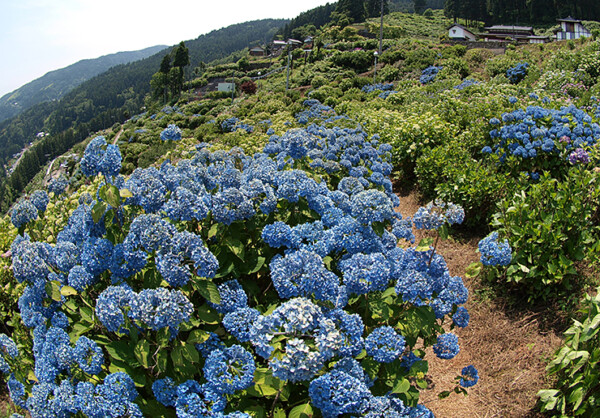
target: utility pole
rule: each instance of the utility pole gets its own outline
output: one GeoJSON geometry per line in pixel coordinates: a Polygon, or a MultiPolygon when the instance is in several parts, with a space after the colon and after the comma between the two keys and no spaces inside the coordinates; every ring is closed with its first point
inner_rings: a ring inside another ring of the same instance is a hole
{"type": "Polygon", "coordinates": [[[383,30],[383,26],[384,6],[384,1],[387,1],[385,0],[381,0],[381,7],[380,26],[379,43],[379,47],[378,52],[380,56],[382,53],[382,46],[383,30]]]}
{"type": "Polygon", "coordinates": [[[235,70],[234,68],[232,75],[232,81],[231,85],[232,93],[231,100],[231,104],[232,106],[234,102],[235,84],[235,70]]]}
{"type": "Polygon", "coordinates": [[[374,53],[374,69],[373,84],[376,84],[376,77],[377,65],[378,53],[376,50],[374,53]]]}

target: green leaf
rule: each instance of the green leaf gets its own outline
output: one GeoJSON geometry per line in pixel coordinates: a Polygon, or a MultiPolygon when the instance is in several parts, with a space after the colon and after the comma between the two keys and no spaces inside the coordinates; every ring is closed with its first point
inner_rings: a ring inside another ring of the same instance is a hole
{"type": "Polygon", "coordinates": [[[203,322],[207,324],[218,324],[220,321],[220,315],[206,304],[202,304],[197,310],[198,314],[198,318],[203,322]]]}
{"type": "Polygon", "coordinates": [[[77,295],[77,290],[70,286],[66,285],[60,289],[60,291],[61,295],[66,296],[77,295]]]}
{"type": "Polygon", "coordinates": [[[200,344],[207,340],[210,336],[210,333],[204,330],[200,329],[196,329],[192,331],[191,331],[187,339],[187,343],[192,344],[200,344]]]}
{"type": "Polygon", "coordinates": [[[397,382],[394,386],[392,390],[392,393],[407,393],[411,386],[410,383],[411,382],[407,379],[402,379],[401,381],[397,382]]]}
{"type": "Polygon", "coordinates": [[[121,203],[121,199],[119,189],[114,185],[109,185],[108,187],[105,195],[107,203],[111,206],[115,208],[119,207],[121,203]]]}
{"type": "Polygon", "coordinates": [[[248,413],[250,415],[255,418],[265,418],[266,416],[265,408],[261,406],[255,405],[251,406],[244,409],[244,412],[248,413]]]}
{"type": "Polygon", "coordinates": [[[131,191],[127,189],[122,189],[118,191],[120,192],[119,193],[120,197],[124,198],[128,198],[133,197],[133,195],[131,191]]]}
{"type": "Polygon", "coordinates": [[[476,263],[471,263],[467,268],[465,272],[465,277],[468,278],[476,278],[481,272],[483,268],[483,264],[480,262],[474,262],[476,263]]]}
{"type": "Polygon", "coordinates": [[[168,359],[168,355],[166,350],[159,350],[156,355],[156,365],[160,373],[165,373],[167,369],[168,359]]]}
{"type": "Polygon", "coordinates": [[[273,418],[286,418],[285,410],[284,412],[281,408],[276,408],[273,415],[273,418]]]}
{"type": "Polygon", "coordinates": [[[243,244],[240,240],[230,237],[229,236],[225,242],[225,243],[232,253],[242,261],[244,261],[245,252],[245,248],[243,244]]]}
{"type": "Polygon", "coordinates": [[[419,243],[415,249],[416,251],[421,252],[429,251],[430,247],[433,243],[434,242],[433,238],[423,238],[419,243]]]}
{"type": "Polygon", "coordinates": [[[134,349],[135,356],[141,365],[145,368],[150,368],[150,345],[147,340],[141,339],[143,340],[139,340],[134,349]]]}
{"type": "Polygon", "coordinates": [[[118,360],[134,365],[138,362],[132,350],[131,345],[126,341],[113,341],[105,346],[106,349],[110,356],[111,360],[114,359],[118,360]]]}
{"type": "Polygon", "coordinates": [[[447,224],[443,224],[438,230],[438,233],[441,239],[443,240],[447,240],[449,235],[449,232],[447,224]]]}
{"type": "Polygon", "coordinates": [[[208,301],[214,304],[220,304],[221,300],[220,294],[218,289],[216,285],[212,281],[198,278],[195,278],[192,282],[193,287],[208,301]]]}
{"type": "Polygon", "coordinates": [[[219,230],[219,228],[221,224],[217,223],[213,225],[212,225],[210,229],[209,228],[208,237],[209,239],[216,236],[219,230]]]}
{"type": "Polygon", "coordinates": [[[45,287],[45,289],[49,297],[53,300],[59,302],[61,301],[61,293],[60,289],[61,283],[58,281],[54,280],[52,281],[46,282],[45,287]]]}
{"type": "Polygon", "coordinates": [[[289,412],[288,417],[289,418],[312,418],[313,416],[313,412],[312,407],[309,402],[305,404],[299,405],[295,407],[289,412]]]}
{"type": "Polygon", "coordinates": [[[440,399],[444,399],[448,397],[451,393],[450,391],[443,391],[438,394],[438,398],[440,399]]]}
{"type": "Polygon", "coordinates": [[[98,223],[102,218],[106,210],[107,205],[103,202],[97,202],[92,209],[92,218],[94,222],[94,223],[98,223]]]}

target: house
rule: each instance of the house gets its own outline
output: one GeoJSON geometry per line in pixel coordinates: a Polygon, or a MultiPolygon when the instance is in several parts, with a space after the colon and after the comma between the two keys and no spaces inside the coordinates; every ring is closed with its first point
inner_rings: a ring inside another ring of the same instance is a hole
{"type": "Polygon", "coordinates": [[[483,28],[488,32],[482,35],[485,41],[503,41],[510,42],[515,41],[523,43],[527,43],[530,36],[534,36],[533,28],[529,26],[518,26],[497,25],[483,28]]]}
{"type": "Polygon", "coordinates": [[[448,30],[448,35],[451,40],[457,40],[476,41],[477,37],[475,34],[465,27],[459,24],[455,23],[448,30]]]}
{"type": "Polygon", "coordinates": [[[252,56],[265,56],[265,49],[259,46],[255,46],[249,50],[249,54],[252,56]]]}
{"type": "Polygon", "coordinates": [[[547,37],[535,35],[532,27],[528,26],[520,26],[496,25],[494,26],[483,28],[488,32],[482,35],[485,41],[529,43],[544,43],[550,41],[547,37]]]}
{"type": "Polygon", "coordinates": [[[581,37],[590,37],[591,33],[588,29],[584,27],[581,21],[570,16],[564,19],[556,19],[560,24],[560,29],[556,30],[556,40],[564,40],[577,39],[581,37]]]}
{"type": "Polygon", "coordinates": [[[314,41],[312,36],[308,36],[304,41],[304,49],[309,49],[313,47],[313,43],[314,41]]]}

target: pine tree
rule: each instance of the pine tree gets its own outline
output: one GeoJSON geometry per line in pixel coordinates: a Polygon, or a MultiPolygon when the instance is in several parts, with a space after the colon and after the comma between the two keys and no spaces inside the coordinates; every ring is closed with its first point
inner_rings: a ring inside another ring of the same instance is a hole
{"type": "Polygon", "coordinates": [[[360,22],[364,21],[367,15],[367,11],[364,0],[339,0],[339,1],[335,10],[337,14],[347,16],[350,22],[360,22]]]}

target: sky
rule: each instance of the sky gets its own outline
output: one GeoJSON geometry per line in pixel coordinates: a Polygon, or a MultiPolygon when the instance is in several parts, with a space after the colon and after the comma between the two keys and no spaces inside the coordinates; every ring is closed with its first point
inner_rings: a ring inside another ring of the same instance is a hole
{"type": "Polygon", "coordinates": [[[336,0],[278,0],[99,0],[0,0],[0,97],[37,78],[52,70],[62,68],[81,60],[123,51],[133,51],[156,45],[172,45],[230,25],[247,21],[268,18],[293,18],[302,12],[336,0]]]}

